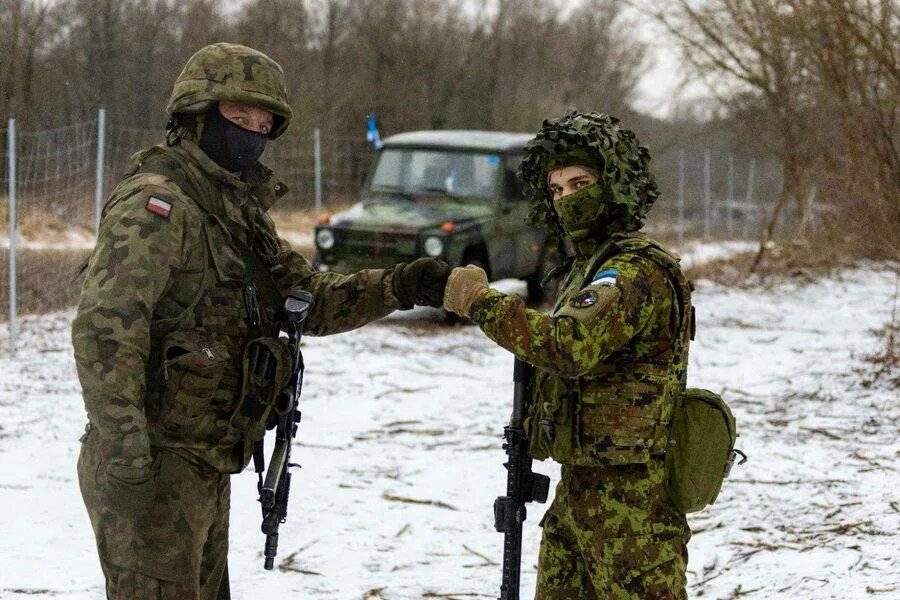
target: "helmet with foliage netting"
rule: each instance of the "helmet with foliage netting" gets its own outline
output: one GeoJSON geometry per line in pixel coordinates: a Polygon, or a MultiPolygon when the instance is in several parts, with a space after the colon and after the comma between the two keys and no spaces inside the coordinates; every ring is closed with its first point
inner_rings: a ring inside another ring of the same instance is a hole
{"type": "Polygon", "coordinates": [[[529,223],[546,227],[549,240],[559,243],[565,234],[555,210],[548,183],[549,171],[569,165],[582,165],[595,170],[598,175],[598,183],[606,200],[603,212],[597,219],[603,219],[602,230],[605,234],[634,231],[641,227],[648,211],[659,195],[655,179],[649,169],[650,155],[646,147],[640,145],[634,133],[619,126],[619,120],[606,114],[570,112],[561,118],[544,121],[538,134],[526,144],[526,156],[521,165],[519,174],[523,182],[525,195],[531,203],[529,223]]]}
{"type": "Polygon", "coordinates": [[[229,101],[252,105],[272,112],[275,117],[273,127],[268,137],[273,140],[284,132],[292,117],[292,111],[287,99],[283,70],[279,64],[263,53],[245,46],[222,42],[203,47],[188,60],[176,81],[166,111],[170,114],[203,112],[216,102],[229,101]]]}

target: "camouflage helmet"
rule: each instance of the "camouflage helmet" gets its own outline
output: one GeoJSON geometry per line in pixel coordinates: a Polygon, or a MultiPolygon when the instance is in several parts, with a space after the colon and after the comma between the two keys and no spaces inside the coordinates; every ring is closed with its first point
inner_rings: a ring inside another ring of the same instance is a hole
{"type": "Polygon", "coordinates": [[[287,99],[283,70],[279,64],[263,53],[242,45],[220,42],[203,47],[188,60],[176,81],[166,111],[171,115],[178,113],[195,113],[204,111],[215,102],[230,101],[253,105],[272,112],[275,117],[272,130],[267,136],[273,140],[285,131],[292,117],[292,111],[287,99]]]}
{"type": "Polygon", "coordinates": [[[619,126],[619,120],[606,114],[569,112],[561,118],[544,121],[537,135],[526,144],[526,157],[521,164],[519,174],[524,186],[525,197],[532,203],[528,222],[546,227],[549,239],[559,242],[564,232],[553,206],[553,199],[548,186],[548,174],[554,169],[570,165],[581,165],[595,169],[599,175],[598,183],[606,200],[603,229],[606,234],[634,231],[641,227],[649,209],[659,195],[655,179],[649,169],[650,155],[646,147],[640,145],[634,133],[619,126]]]}

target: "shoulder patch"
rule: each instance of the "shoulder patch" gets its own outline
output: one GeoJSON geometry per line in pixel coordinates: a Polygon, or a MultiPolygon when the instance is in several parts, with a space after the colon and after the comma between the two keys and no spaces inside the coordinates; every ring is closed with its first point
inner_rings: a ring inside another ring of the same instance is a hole
{"type": "Polygon", "coordinates": [[[146,206],[147,210],[164,218],[168,218],[172,208],[172,204],[156,197],[150,196],[146,206]]]}
{"type": "Polygon", "coordinates": [[[570,305],[579,308],[587,308],[595,305],[598,301],[598,294],[593,290],[585,290],[570,299],[570,305]]]}
{"type": "Polygon", "coordinates": [[[557,317],[567,316],[583,322],[587,322],[603,314],[617,301],[621,294],[620,289],[614,286],[601,286],[581,290],[566,300],[552,316],[557,317]]]}
{"type": "Polygon", "coordinates": [[[619,273],[617,269],[613,268],[607,268],[597,273],[593,278],[590,285],[613,286],[616,284],[617,278],[619,273]]]}

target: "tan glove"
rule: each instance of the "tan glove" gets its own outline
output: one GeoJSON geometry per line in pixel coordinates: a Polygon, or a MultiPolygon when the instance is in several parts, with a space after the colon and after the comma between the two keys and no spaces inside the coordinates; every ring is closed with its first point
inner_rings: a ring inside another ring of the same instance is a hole
{"type": "Polygon", "coordinates": [[[447,281],[443,303],[444,309],[464,317],[469,317],[471,306],[482,293],[489,289],[488,277],[482,268],[472,265],[453,269],[447,281]]]}

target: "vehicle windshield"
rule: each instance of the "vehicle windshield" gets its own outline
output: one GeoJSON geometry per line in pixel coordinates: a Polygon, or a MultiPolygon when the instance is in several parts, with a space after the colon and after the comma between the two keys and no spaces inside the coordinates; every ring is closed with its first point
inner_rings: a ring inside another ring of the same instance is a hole
{"type": "Polygon", "coordinates": [[[381,151],[369,188],[369,192],[386,192],[407,195],[417,200],[431,196],[449,196],[457,198],[494,198],[498,197],[500,158],[497,154],[442,150],[410,149],[394,149],[388,148],[381,151]]]}

